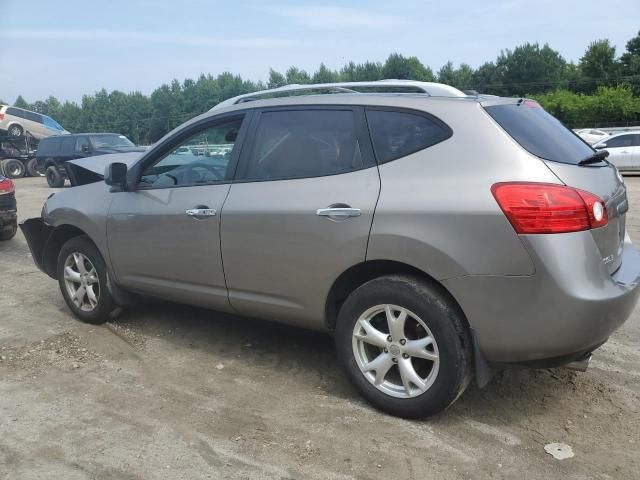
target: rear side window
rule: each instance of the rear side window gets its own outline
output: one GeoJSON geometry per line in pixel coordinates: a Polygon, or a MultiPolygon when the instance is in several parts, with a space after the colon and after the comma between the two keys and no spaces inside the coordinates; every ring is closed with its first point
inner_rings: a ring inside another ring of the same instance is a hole
{"type": "Polygon", "coordinates": [[[436,118],[418,113],[411,113],[403,111],[373,110],[367,109],[366,115],[378,163],[385,163],[408,155],[436,144],[450,137],[453,133],[448,126],[436,118]]]}
{"type": "Polygon", "coordinates": [[[526,150],[536,156],[546,160],[569,164],[576,164],[587,157],[593,154],[593,149],[559,121],[543,109],[535,101],[525,100],[515,104],[507,104],[488,106],[484,108],[494,120],[516,141],[526,150]]]}
{"type": "Polygon", "coordinates": [[[69,153],[73,151],[75,146],[76,138],[74,137],[66,137],[62,138],[62,148],[61,148],[63,153],[69,153]]]}
{"type": "Polygon", "coordinates": [[[6,114],[14,116],[21,118],[24,118],[24,114],[25,112],[23,110],[11,107],[10,107],[6,109],[6,114]]]}
{"type": "Polygon", "coordinates": [[[60,149],[62,138],[51,137],[41,140],[38,146],[37,151],[37,156],[53,155],[58,153],[60,149]]]}
{"type": "Polygon", "coordinates": [[[640,135],[629,134],[627,135],[622,135],[609,139],[604,142],[608,148],[614,148],[623,147],[636,146],[639,144],[638,140],[640,140],[640,135]]]}
{"type": "Polygon", "coordinates": [[[255,135],[255,141],[243,178],[249,180],[269,180],[314,177],[345,173],[363,168],[364,164],[356,134],[356,120],[353,110],[315,110],[307,110],[265,112],[261,114],[255,135]]]}

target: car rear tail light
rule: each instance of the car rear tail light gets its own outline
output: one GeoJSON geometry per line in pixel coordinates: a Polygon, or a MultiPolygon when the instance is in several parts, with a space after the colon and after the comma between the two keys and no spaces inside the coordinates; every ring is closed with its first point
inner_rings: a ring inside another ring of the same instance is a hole
{"type": "Polygon", "coordinates": [[[14,185],[12,181],[10,179],[6,178],[2,180],[0,180],[0,194],[2,194],[13,193],[15,189],[14,190],[14,185]]]}
{"type": "Polygon", "coordinates": [[[4,120],[4,115],[5,117],[4,113],[0,113],[0,121],[4,120]]]}
{"type": "Polygon", "coordinates": [[[582,231],[605,226],[608,222],[608,216],[605,204],[600,198],[588,192],[563,185],[527,182],[495,183],[491,189],[492,193],[503,212],[518,234],[539,234],[562,233],[582,231]]]}

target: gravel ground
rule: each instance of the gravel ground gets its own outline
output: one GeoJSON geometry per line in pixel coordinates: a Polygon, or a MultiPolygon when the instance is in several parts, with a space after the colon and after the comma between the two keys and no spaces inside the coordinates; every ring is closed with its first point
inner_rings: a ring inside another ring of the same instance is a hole
{"type": "MultiPolygon", "coordinates": [[[[640,479],[640,310],[596,353],[589,372],[577,373],[562,369],[502,372],[483,390],[472,385],[449,411],[429,421],[406,421],[375,412],[352,389],[338,367],[329,336],[169,303],[149,302],[130,309],[116,321],[99,327],[79,323],[69,313],[54,282],[34,267],[21,233],[14,240],[0,244],[0,479],[194,479],[199,478],[252,479],[485,478],[640,479]],[[571,445],[575,457],[558,461],[543,448],[554,441],[571,445]]],[[[42,203],[51,191],[42,178],[16,180],[20,218],[38,216],[42,203]]],[[[632,206],[627,222],[630,235],[640,244],[640,178],[627,178],[632,206]]]]}

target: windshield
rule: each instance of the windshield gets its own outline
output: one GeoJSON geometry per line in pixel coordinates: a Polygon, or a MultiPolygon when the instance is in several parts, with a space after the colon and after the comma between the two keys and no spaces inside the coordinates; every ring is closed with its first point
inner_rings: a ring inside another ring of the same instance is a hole
{"type": "Polygon", "coordinates": [[[516,141],[525,149],[534,155],[546,160],[569,164],[576,164],[595,153],[591,147],[554,117],[545,111],[537,102],[529,100],[522,100],[515,104],[503,104],[484,107],[485,109],[498,124],[516,141]]]}
{"type": "Polygon", "coordinates": [[[43,115],[43,121],[44,125],[52,129],[60,131],[64,131],[64,128],[54,120],[50,117],[46,116],[43,115]]]}
{"type": "Polygon", "coordinates": [[[132,147],[136,146],[126,137],[122,135],[95,135],[90,137],[91,142],[94,148],[113,148],[132,147]]]}

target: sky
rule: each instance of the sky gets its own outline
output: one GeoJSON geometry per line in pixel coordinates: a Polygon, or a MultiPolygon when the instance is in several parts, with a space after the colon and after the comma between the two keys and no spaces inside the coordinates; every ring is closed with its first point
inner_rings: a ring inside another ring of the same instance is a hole
{"type": "Polygon", "coordinates": [[[157,87],[174,79],[196,78],[202,73],[217,74],[228,71],[252,80],[267,80],[270,67],[283,72],[292,64],[313,73],[322,61],[330,68],[338,69],[348,62],[382,61],[392,52],[416,57],[436,71],[450,59],[455,65],[464,62],[476,67],[486,61],[493,61],[501,50],[527,42],[548,43],[568,60],[578,61],[591,41],[607,37],[621,54],[628,40],[637,34],[640,27],[640,0],[579,1],[567,0],[462,0],[443,2],[427,0],[389,1],[333,0],[278,0],[263,2],[252,0],[107,0],[0,0],[0,98],[11,103],[20,94],[31,102],[53,95],[61,100],[79,101],[83,94],[91,94],[100,89],[142,92],[148,94],[157,87]]]}

